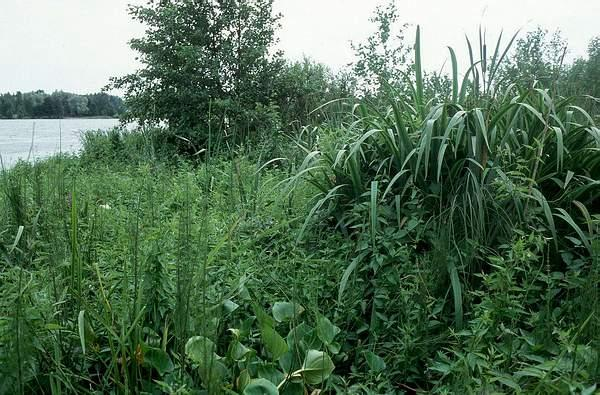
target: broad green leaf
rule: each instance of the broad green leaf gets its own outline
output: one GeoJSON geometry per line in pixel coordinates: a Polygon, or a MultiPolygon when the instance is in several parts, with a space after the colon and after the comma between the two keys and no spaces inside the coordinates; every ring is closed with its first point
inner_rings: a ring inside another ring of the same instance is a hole
{"type": "Polygon", "coordinates": [[[429,368],[429,370],[435,371],[445,375],[449,374],[452,370],[453,369],[451,365],[450,364],[438,361],[435,361],[429,368]]]}
{"type": "Polygon", "coordinates": [[[228,374],[228,369],[226,365],[221,362],[217,360],[213,360],[210,365],[205,367],[200,365],[199,370],[199,374],[203,384],[209,391],[209,393],[213,393],[217,389],[218,389],[222,386],[224,379],[228,374]]]}
{"type": "Polygon", "coordinates": [[[162,376],[166,373],[170,372],[174,370],[174,365],[171,359],[167,353],[161,349],[157,348],[148,348],[144,351],[143,358],[144,364],[147,364],[155,369],[162,376]]]}
{"type": "Polygon", "coordinates": [[[328,350],[333,354],[337,354],[339,353],[341,349],[341,345],[338,342],[334,342],[326,345],[328,350]]]}
{"type": "Polygon", "coordinates": [[[251,379],[250,375],[246,369],[242,371],[241,371],[239,376],[236,381],[236,386],[239,391],[243,391],[248,384],[250,383],[251,379]]]}
{"type": "Polygon", "coordinates": [[[300,304],[296,303],[284,302],[276,302],[273,306],[273,316],[277,322],[282,322],[287,321],[293,318],[298,316],[304,312],[304,308],[300,304]]]}
{"type": "Polygon", "coordinates": [[[265,311],[259,304],[253,302],[252,306],[259,324],[259,326],[268,326],[273,327],[275,324],[275,320],[268,314],[265,311]]]}
{"type": "Polygon", "coordinates": [[[234,341],[231,346],[231,354],[230,354],[232,359],[238,361],[243,360],[248,354],[253,352],[253,350],[245,346],[240,342],[238,341],[234,341]]]}
{"type": "Polygon", "coordinates": [[[303,383],[299,382],[292,382],[288,381],[282,386],[281,391],[280,390],[281,395],[305,395],[305,389],[303,383]]]}
{"type": "Polygon", "coordinates": [[[317,331],[317,335],[322,342],[327,345],[332,343],[336,335],[340,333],[340,329],[332,323],[328,318],[324,316],[319,314],[317,321],[317,325],[316,329],[317,331]]]}
{"type": "Polygon", "coordinates": [[[215,355],[216,348],[215,344],[209,339],[205,337],[201,336],[195,336],[190,338],[186,344],[185,349],[186,355],[194,362],[201,366],[205,366],[215,359],[216,353],[215,355]]]}
{"type": "Polygon", "coordinates": [[[228,369],[223,363],[219,361],[219,356],[215,353],[216,347],[214,343],[208,338],[201,336],[194,336],[187,341],[185,348],[186,355],[199,366],[199,373],[203,384],[210,390],[215,388],[219,388],[224,378],[228,373],[228,369]]]}
{"type": "Polygon", "coordinates": [[[296,360],[295,356],[293,352],[289,350],[280,357],[278,362],[281,369],[286,373],[291,372],[299,368],[299,364],[296,360]]]}
{"type": "Polygon", "coordinates": [[[312,385],[316,385],[321,383],[328,378],[334,370],[335,367],[330,357],[325,352],[314,350],[309,350],[304,361],[301,371],[299,372],[303,377],[305,382],[312,385]]]}
{"type": "Polygon", "coordinates": [[[521,370],[515,372],[514,375],[518,377],[528,377],[543,378],[545,375],[544,371],[541,370],[535,367],[526,367],[525,369],[521,370]]]}
{"type": "Polygon", "coordinates": [[[506,375],[501,376],[497,377],[493,380],[496,380],[508,387],[519,392],[523,391],[522,390],[521,388],[510,376],[506,375]]]}
{"type": "Polygon", "coordinates": [[[271,355],[273,360],[278,360],[284,353],[288,351],[288,346],[286,342],[272,327],[267,325],[263,325],[260,330],[263,341],[266,348],[271,355]]]}
{"type": "Polygon", "coordinates": [[[583,390],[582,389],[581,395],[592,395],[596,393],[597,385],[598,384],[595,384],[591,386],[583,390]]]}
{"type": "Polygon", "coordinates": [[[278,395],[279,392],[276,386],[271,382],[263,378],[257,378],[259,379],[254,379],[249,382],[245,387],[243,393],[245,395],[278,395]]]}
{"type": "Polygon", "coordinates": [[[370,351],[366,351],[365,354],[365,358],[368,365],[371,370],[372,371],[377,373],[382,371],[386,369],[386,364],[384,360],[380,357],[374,353],[370,351]]]}
{"type": "Polygon", "coordinates": [[[234,311],[239,308],[239,305],[229,299],[227,299],[222,304],[224,312],[228,314],[228,313],[232,313],[234,311]]]}
{"type": "Polygon", "coordinates": [[[301,343],[307,336],[311,336],[314,332],[314,329],[305,323],[303,322],[291,329],[286,338],[286,341],[288,345],[289,349],[295,349],[297,345],[301,343]]]}
{"type": "Polygon", "coordinates": [[[257,368],[257,373],[259,378],[263,378],[268,380],[277,385],[285,379],[285,375],[271,364],[266,364],[262,363],[257,368]]]}

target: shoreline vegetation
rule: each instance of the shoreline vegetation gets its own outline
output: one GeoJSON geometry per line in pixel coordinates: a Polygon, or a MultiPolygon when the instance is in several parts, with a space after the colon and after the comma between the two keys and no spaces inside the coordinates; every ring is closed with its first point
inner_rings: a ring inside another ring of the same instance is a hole
{"type": "Polygon", "coordinates": [[[293,63],[272,51],[280,18],[272,12],[273,1],[203,2],[171,0],[130,7],[131,17],[149,27],[144,36],[129,43],[140,55],[141,71],[111,80],[111,87],[125,91],[126,120],[138,122],[139,129],[86,132],[79,155],[58,155],[36,163],[21,162],[0,173],[0,394],[44,393],[209,395],[402,394],[596,394],[600,380],[600,110],[600,38],[591,39],[587,57],[565,65],[566,41],[540,28],[528,33],[488,38],[481,27],[476,40],[466,39],[469,57],[464,71],[450,47],[448,73],[429,72],[421,59],[421,30],[403,25],[393,1],[375,11],[376,32],[365,43],[353,45],[357,60],[349,70],[337,72],[309,59],[293,63]]]}

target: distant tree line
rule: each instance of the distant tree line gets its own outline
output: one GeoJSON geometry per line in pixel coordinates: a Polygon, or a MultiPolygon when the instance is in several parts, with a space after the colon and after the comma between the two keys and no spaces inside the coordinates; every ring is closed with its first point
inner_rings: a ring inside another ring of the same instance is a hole
{"type": "Polygon", "coordinates": [[[124,112],[124,104],[121,98],[103,93],[99,93],[82,95],[60,91],[49,94],[41,90],[31,92],[4,93],[0,95],[0,119],[46,118],[83,117],[116,117],[124,112]]]}

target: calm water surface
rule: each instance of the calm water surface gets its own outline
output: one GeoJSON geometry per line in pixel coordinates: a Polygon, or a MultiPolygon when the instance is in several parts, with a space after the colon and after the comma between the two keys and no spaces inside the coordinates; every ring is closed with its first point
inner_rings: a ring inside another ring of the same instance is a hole
{"type": "Polygon", "coordinates": [[[31,160],[42,159],[59,152],[76,153],[81,149],[81,133],[90,130],[107,130],[119,125],[118,119],[64,119],[58,120],[48,119],[26,120],[0,120],[0,156],[5,167],[13,165],[18,159],[31,160]]]}

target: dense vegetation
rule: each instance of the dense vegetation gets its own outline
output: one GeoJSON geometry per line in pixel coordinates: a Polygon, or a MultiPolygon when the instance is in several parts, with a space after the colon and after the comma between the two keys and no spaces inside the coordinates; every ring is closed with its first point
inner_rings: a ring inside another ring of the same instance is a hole
{"type": "Polygon", "coordinates": [[[600,134],[594,77],[600,74],[595,49],[599,40],[592,40],[588,58],[564,65],[564,41],[541,30],[488,42],[483,32],[469,47],[468,69],[460,71],[453,50],[449,49],[450,73],[427,73],[421,61],[420,29],[410,41],[393,5],[378,10],[373,20],[379,29],[366,43],[356,45],[357,61],[351,71],[336,74],[309,59],[292,64],[269,52],[278,18],[271,15],[271,1],[204,3],[174,0],[131,9],[134,16],[150,26],[145,38],[132,43],[143,55],[141,72],[112,81],[126,91],[127,117],[140,121],[140,131],[88,132],[80,156],[57,156],[41,163],[22,163],[0,174],[0,393],[304,394],[481,393],[595,393],[600,379],[600,134]],[[253,71],[240,72],[244,63],[253,58],[253,71]],[[240,18],[256,18],[256,25],[239,24],[240,18]]]}
{"type": "Polygon", "coordinates": [[[17,92],[13,94],[7,93],[0,95],[0,119],[52,118],[79,117],[117,117],[124,112],[124,105],[121,98],[104,93],[100,93],[81,95],[59,91],[48,94],[41,90],[33,92],[17,92]]]}

